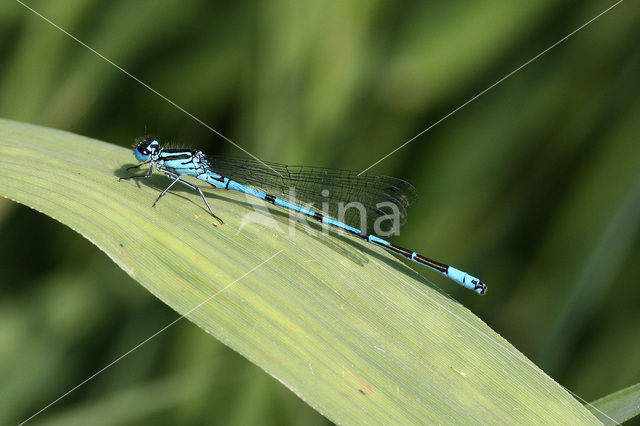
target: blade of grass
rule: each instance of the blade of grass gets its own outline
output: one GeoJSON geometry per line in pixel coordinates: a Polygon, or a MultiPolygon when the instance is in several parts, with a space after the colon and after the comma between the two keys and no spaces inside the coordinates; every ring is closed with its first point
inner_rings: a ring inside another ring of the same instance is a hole
{"type": "Polygon", "coordinates": [[[640,382],[627,388],[620,390],[592,402],[590,408],[594,414],[606,425],[620,424],[640,414],[640,382]]]}
{"type": "Polygon", "coordinates": [[[326,417],[337,423],[436,423],[493,423],[518,422],[595,423],[597,419],[567,392],[465,308],[436,289],[414,271],[386,252],[341,234],[322,235],[318,226],[290,225],[288,213],[275,209],[257,209],[242,195],[203,187],[216,213],[226,221],[216,229],[197,194],[182,188],[171,192],[153,209],[150,204],[169,181],[161,175],[144,181],[117,181],[134,162],[130,150],[61,131],[0,120],[0,194],[51,216],[89,239],[141,285],[183,315],[217,292],[221,293],[187,315],[188,319],[268,372],[326,417]],[[275,253],[274,259],[251,271],[275,253]]]}

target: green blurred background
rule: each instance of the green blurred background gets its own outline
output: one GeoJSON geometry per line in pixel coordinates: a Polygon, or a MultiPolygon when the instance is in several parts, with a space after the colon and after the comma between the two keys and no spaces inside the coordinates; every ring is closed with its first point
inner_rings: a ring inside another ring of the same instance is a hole
{"type": "MultiPolygon", "coordinates": [[[[477,296],[422,268],[420,272],[456,297],[561,384],[589,401],[640,381],[640,231],[640,4],[627,0],[372,169],[410,180],[422,194],[400,236],[393,241],[480,276],[490,287],[486,297],[477,296]]],[[[367,167],[613,4],[609,1],[361,2],[317,1],[224,2],[161,0],[112,1],[52,0],[26,3],[256,156],[273,161],[355,169],[367,167]]],[[[68,228],[24,206],[0,198],[0,257],[2,297],[0,301],[0,424],[22,421],[178,317],[176,313],[154,298],[87,241],[68,228]]],[[[188,322],[181,321],[38,416],[41,423],[142,424],[322,424],[328,422],[275,380],[188,322]]],[[[218,154],[243,155],[241,151],[57,30],[13,0],[0,3],[0,117],[66,130],[127,147],[141,134],[154,133],[164,140],[218,154]]]]}

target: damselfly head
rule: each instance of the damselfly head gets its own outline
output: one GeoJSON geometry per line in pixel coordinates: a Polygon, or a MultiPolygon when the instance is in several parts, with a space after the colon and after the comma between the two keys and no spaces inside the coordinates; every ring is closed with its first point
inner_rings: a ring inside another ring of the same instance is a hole
{"type": "Polygon", "coordinates": [[[160,149],[160,144],[156,139],[152,138],[143,138],[137,145],[134,150],[134,154],[136,158],[140,161],[147,161],[151,157],[158,153],[160,149]]]}

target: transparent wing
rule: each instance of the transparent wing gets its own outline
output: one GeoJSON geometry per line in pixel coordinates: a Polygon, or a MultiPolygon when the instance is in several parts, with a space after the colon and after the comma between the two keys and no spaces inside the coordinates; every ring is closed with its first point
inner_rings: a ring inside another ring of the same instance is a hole
{"type": "Polygon", "coordinates": [[[416,202],[418,197],[416,189],[409,183],[401,179],[372,173],[360,173],[355,171],[307,166],[291,166],[269,162],[264,163],[251,159],[216,156],[207,156],[210,170],[247,186],[253,187],[291,202],[321,212],[326,215],[369,233],[393,232],[394,223],[401,226],[407,222],[407,208],[416,202]],[[373,227],[377,221],[379,227],[373,227]]]}

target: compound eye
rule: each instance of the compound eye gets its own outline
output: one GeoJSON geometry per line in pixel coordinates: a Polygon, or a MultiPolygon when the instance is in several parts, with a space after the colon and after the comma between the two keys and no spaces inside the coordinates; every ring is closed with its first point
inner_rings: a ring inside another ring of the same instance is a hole
{"type": "Polygon", "coordinates": [[[142,148],[139,146],[135,149],[134,150],[134,154],[135,156],[138,160],[143,162],[148,160],[150,156],[150,154],[147,148],[142,148]]]}

